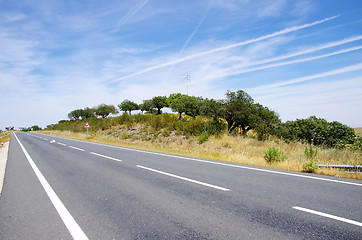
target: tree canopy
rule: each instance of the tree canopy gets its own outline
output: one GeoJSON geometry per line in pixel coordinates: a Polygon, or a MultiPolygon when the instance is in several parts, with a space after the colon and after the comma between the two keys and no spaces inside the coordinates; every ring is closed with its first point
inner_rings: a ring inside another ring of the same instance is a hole
{"type": "Polygon", "coordinates": [[[279,125],[277,135],[288,141],[297,141],[301,140],[313,145],[323,145],[329,147],[337,147],[344,148],[345,145],[354,143],[356,139],[355,131],[351,128],[336,121],[330,122],[326,120],[315,116],[312,116],[307,119],[298,119],[294,121],[288,121],[279,125]]]}
{"type": "Polygon", "coordinates": [[[157,109],[157,114],[161,114],[161,109],[165,107],[168,107],[168,101],[166,96],[157,96],[152,99],[152,106],[157,109]]]}
{"type": "Polygon", "coordinates": [[[195,97],[181,94],[177,94],[172,96],[172,100],[170,100],[170,107],[172,111],[180,113],[179,114],[179,119],[181,119],[182,113],[184,113],[189,116],[194,117],[200,115],[200,108],[202,99],[200,98],[195,97]]]}
{"type": "Polygon", "coordinates": [[[108,117],[109,114],[116,114],[118,113],[117,109],[112,105],[102,104],[95,107],[95,114],[98,116],[102,116],[100,117],[104,118],[108,117]]]}
{"type": "Polygon", "coordinates": [[[118,106],[120,110],[126,112],[128,111],[131,116],[131,112],[135,110],[139,110],[140,108],[138,104],[129,100],[125,99],[127,100],[125,100],[120,104],[118,106]]]}

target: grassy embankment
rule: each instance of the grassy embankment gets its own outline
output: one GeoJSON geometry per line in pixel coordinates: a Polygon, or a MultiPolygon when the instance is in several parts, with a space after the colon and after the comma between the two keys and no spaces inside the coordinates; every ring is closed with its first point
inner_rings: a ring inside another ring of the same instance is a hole
{"type": "MultiPolygon", "coordinates": [[[[251,137],[231,136],[227,134],[222,134],[218,137],[212,136],[205,142],[200,144],[200,137],[179,135],[176,131],[169,131],[166,129],[160,129],[156,132],[146,124],[135,123],[135,124],[126,124],[116,125],[104,130],[100,130],[93,132],[87,137],[85,132],[55,131],[44,131],[43,133],[51,134],[59,136],[97,142],[141,149],[182,155],[228,162],[287,170],[303,172],[303,164],[309,162],[305,154],[306,145],[299,142],[289,143],[277,139],[266,141],[259,141],[251,137]],[[267,163],[264,157],[265,151],[270,147],[276,147],[283,151],[288,158],[284,161],[271,163],[267,163]]],[[[362,151],[343,150],[327,148],[317,148],[318,152],[314,162],[318,164],[341,164],[362,165],[362,151]]],[[[362,174],[345,172],[341,170],[325,168],[319,168],[315,171],[318,174],[357,179],[362,180],[362,174]]]]}
{"type": "Polygon", "coordinates": [[[10,138],[11,136],[8,131],[0,131],[0,148],[2,147],[4,143],[10,141],[10,138]]]}

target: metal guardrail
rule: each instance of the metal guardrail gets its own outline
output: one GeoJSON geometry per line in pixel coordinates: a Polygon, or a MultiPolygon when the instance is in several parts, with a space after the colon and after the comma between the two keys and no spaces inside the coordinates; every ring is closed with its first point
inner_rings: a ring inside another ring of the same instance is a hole
{"type": "Polygon", "coordinates": [[[317,164],[318,167],[324,167],[335,168],[339,168],[349,170],[361,172],[362,170],[362,165],[333,165],[321,164],[317,164]]]}

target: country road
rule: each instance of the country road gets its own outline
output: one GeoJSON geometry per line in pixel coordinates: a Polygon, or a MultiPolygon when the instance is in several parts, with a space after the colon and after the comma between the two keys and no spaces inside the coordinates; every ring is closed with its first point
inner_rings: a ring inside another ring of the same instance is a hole
{"type": "Polygon", "coordinates": [[[3,190],[0,199],[0,239],[362,239],[362,182],[357,180],[344,179],[212,161],[120,147],[31,133],[14,133],[10,143],[7,166],[3,190]]]}

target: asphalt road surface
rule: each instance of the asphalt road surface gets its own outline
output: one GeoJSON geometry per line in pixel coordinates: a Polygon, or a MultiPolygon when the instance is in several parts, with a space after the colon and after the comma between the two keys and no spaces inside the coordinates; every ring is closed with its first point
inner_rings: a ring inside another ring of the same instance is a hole
{"type": "Polygon", "coordinates": [[[30,133],[16,133],[10,142],[4,187],[0,201],[0,239],[209,239],[362,239],[362,181],[336,178],[240,165],[151,152],[30,133]]]}

